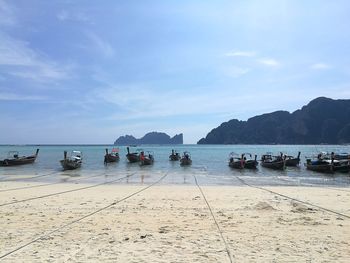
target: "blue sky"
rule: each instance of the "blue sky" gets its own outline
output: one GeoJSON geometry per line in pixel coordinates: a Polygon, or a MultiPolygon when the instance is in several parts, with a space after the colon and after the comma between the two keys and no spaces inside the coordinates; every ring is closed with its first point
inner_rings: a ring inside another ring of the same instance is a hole
{"type": "Polygon", "coordinates": [[[132,134],[139,138],[149,131],[162,131],[172,136],[183,132],[185,143],[195,143],[213,128],[233,118],[244,120],[256,115],[281,109],[295,111],[317,96],[350,99],[350,1],[290,0],[188,1],[139,1],[21,0],[0,0],[0,144],[89,143],[112,143],[119,135],[132,134]]]}

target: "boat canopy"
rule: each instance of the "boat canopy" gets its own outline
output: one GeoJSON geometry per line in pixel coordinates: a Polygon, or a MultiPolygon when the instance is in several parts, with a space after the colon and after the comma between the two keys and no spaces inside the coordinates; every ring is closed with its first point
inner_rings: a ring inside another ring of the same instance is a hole
{"type": "Polygon", "coordinates": [[[8,158],[11,158],[15,156],[19,156],[19,152],[17,151],[9,151],[8,154],[8,158]]]}

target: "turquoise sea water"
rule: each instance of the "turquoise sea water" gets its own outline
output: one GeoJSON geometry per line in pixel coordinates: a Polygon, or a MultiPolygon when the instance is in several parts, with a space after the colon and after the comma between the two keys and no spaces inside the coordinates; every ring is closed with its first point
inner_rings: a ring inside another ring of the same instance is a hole
{"type": "Polygon", "coordinates": [[[169,175],[163,183],[170,184],[193,184],[192,174],[196,175],[201,184],[212,185],[236,185],[241,184],[235,175],[244,178],[247,182],[258,185],[327,185],[350,186],[350,174],[342,174],[326,175],[306,170],[304,166],[305,156],[311,156],[321,151],[332,152],[350,152],[350,146],[342,145],[142,145],[135,148],[141,148],[146,151],[153,151],[155,159],[154,165],[141,167],[137,164],[129,164],[125,156],[127,147],[120,147],[120,162],[105,166],[103,162],[106,147],[110,149],[114,146],[106,145],[90,145],[76,146],[68,145],[66,146],[0,146],[0,159],[6,158],[8,151],[18,150],[21,155],[30,155],[34,153],[36,148],[40,148],[39,156],[34,164],[12,167],[0,167],[0,181],[9,180],[20,180],[24,178],[38,176],[29,181],[51,182],[60,181],[73,181],[78,178],[84,178],[85,183],[97,183],[115,179],[127,174],[135,174],[125,181],[119,183],[151,183],[168,171],[169,175]],[[229,152],[258,154],[258,161],[263,153],[270,152],[277,154],[281,152],[290,155],[296,155],[301,150],[301,166],[296,168],[289,168],[285,171],[275,171],[259,166],[256,171],[246,170],[242,171],[231,169],[228,165],[229,152]],[[69,171],[62,171],[59,160],[63,159],[63,150],[79,150],[83,152],[83,164],[80,170],[69,171]],[[189,167],[181,167],[178,162],[170,162],[168,158],[173,148],[179,152],[190,151],[194,163],[189,167]]]}

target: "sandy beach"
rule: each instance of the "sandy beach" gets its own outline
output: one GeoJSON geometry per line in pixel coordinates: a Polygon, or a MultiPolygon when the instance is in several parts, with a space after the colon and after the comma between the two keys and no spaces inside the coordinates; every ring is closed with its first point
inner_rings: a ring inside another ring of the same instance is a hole
{"type": "MultiPolygon", "coordinates": [[[[230,262],[226,248],[217,226],[198,187],[194,185],[156,185],[140,193],[45,237],[1,259],[4,262],[230,262]]],[[[348,262],[350,255],[350,219],[318,208],[300,203],[270,192],[245,186],[201,186],[221,230],[233,262],[348,262]]],[[[5,254],[47,233],[134,193],[148,185],[113,184],[7,205],[0,207],[0,256],[5,254]]],[[[350,216],[350,188],[295,187],[263,187],[275,192],[350,216]]],[[[27,189],[0,192],[1,204],[43,195],[79,188],[85,185],[80,184],[59,184],[27,189]]],[[[1,182],[0,190],[36,185],[40,183],[16,182],[1,182]]]]}

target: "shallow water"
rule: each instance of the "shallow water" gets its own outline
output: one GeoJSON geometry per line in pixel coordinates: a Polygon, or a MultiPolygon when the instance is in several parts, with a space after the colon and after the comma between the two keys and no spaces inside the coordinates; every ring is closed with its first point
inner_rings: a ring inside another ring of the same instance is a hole
{"type": "Polygon", "coordinates": [[[314,186],[323,185],[330,186],[334,185],[346,187],[350,186],[350,174],[342,174],[326,175],[306,170],[304,166],[305,157],[316,154],[321,151],[330,152],[350,152],[350,146],[342,145],[155,145],[143,145],[135,148],[141,148],[146,151],[153,151],[155,159],[154,165],[141,167],[137,164],[129,164],[125,156],[127,147],[120,147],[120,162],[105,166],[103,160],[106,148],[110,149],[114,146],[106,145],[91,145],[76,146],[70,145],[66,146],[0,146],[0,159],[6,158],[8,151],[18,150],[21,155],[30,155],[34,153],[36,148],[40,148],[39,156],[34,164],[12,167],[0,167],[0,181],[9,180],[21,180],[26,177],[37,177],[25,180],[44,182],[67,181],[73,181],[79,179],[80,182],[93,183],[105,182],[130,174],[134,175],[120,183],[150,183],[158,179],[160,175],[169,172],[169,176],[162,182],[168,184],[193,184],[193,173],[201,184],[210,185],[238,185],[242,183],[236,178],[239,176],[249,183],[256,185],[301,185],[314,186]],[[290,155],[296,155],[301,150],[301,166],[294,168],[288,168],[284,171],[275,171],[259,166],[256,171],[242,170],[235,170],[228,167],[228,157],[230,152],[258,154],[258,161],[263,153],[271,152],[277,155],[281,152],[290,155]],[[59,160],[63,159],[63,150],[79,150],[83,152],[83,164],[80,169],[72,171],[62,171],[59,160]],[[193,163],[190,167],[181,167],[178,162],[170,162],[168,158],[173,148],[181,153],[188,150],[191,154],[193,163]]]}

